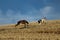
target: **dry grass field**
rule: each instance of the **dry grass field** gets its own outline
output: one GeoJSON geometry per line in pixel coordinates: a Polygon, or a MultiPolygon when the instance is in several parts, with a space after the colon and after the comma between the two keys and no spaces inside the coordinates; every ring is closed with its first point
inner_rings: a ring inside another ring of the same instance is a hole
{"type": "Polygon", "coordinates": [[[18,26],[15,28],[15,24],[10,25],[0,26],[0,40],[60,40],[60,20],[48,20],[46,24],[39,24],[36,22],[30,22],[28,27],[26,28],[24,28],[24,26],[22,24],[18,26]]]}

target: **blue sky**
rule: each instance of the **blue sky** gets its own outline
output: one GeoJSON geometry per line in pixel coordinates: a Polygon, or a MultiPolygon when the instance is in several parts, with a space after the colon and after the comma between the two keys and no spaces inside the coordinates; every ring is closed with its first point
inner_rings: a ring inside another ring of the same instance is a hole
{"type": "Polygon", "coordinates": [[[42,18],[44,16],[48,17],[46,18],[51,20],[55,19],[53,20],[58,19],[56,20],[60,19],[60,0],[0,0],[0,24],[10,24],[15,23],[19,20],[26,19],[24,20],[33,21],[37,21],[37,20],[42,18]]]}

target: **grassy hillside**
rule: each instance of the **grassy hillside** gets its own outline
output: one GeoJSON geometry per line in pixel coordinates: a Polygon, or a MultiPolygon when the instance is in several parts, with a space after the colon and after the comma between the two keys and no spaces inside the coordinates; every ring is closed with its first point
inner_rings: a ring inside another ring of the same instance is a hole
{"type": "Polygon", "coordinates": [[[24,26],[22,24],[16,27],[15,28],[15,24],[10,25],[0,26],[0,40],[60,40],[60,20],[48,20],[46,24],[39,24],[36,22],[30,22],[28,27],[26,28],[24,28],[24,26]]]}

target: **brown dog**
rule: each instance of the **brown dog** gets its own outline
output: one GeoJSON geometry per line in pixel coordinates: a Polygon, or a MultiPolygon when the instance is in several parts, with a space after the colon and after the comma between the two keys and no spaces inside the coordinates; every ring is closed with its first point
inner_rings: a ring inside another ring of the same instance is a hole
{"type": "Polygon", "coordinates": [[[26,27],[26,24],[29,24],[29,22],[25,20],[21,20],[19,21],[18,21],[16,25],[15,26],[15,27],[19,25],[20,23],[25,25],[23,26],[26,27]]]}

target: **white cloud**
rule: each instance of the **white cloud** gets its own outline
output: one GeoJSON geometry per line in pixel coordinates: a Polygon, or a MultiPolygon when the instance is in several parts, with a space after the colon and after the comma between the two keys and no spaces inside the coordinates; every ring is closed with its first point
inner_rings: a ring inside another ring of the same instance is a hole
{"type": "Polygon", "coordinates": [[[6,18],[7,20],[10,19],[10,22],[12,22],[14,20],[18,21],[18,20],[22,20],[23,19],[31,21],[34,20],[34,16],[32,14],[34,14],[34,11],[31,11],[30,13],[25,15],[20,12],[20,11],[15,12],[15,11],[12,10],[9,10],[7,11],[5,16],[7,16],[7,18],[6,18]],[[31,15],[30,15],[31,14],[31,15]]]}
{"type": "MultiPolygon", "coordinates": [[[[36,21],[40,19],[42,18],[40,17],[46,16],[51,13],[52,13],[52,11],[53,7],[49,6],[46,6],[46,7],[39,9],[41,10],[33,9],[31,10],[26,13],[25,15],[20,12],[22,11],[18,11],[10,10],[10,9],[6,11],[6,13],[4,17],[7,16],[6,20],[4,19],[5,20],[0,20],[1,21],[6,21],[1,23],[15,23],[19,20],[20,20],[24,19],[30,21],[36,21]],[[8,22],[8,20],[9,20],[9,21],[8,22]]],[[[0,12],[1,13],[2,13],[1,9],[0,12]]],[[[3,15],[2,14],[2,16],[3,16],[3,15]]]]}
{"type": "Polygon", "coordinates": [[[47,16],[48,14],[52,13],[53,7],[49,6],[47,6],[45,7],[41,9],[40,8],[40,12],[41,12],[43,16],[47,16]]]}

